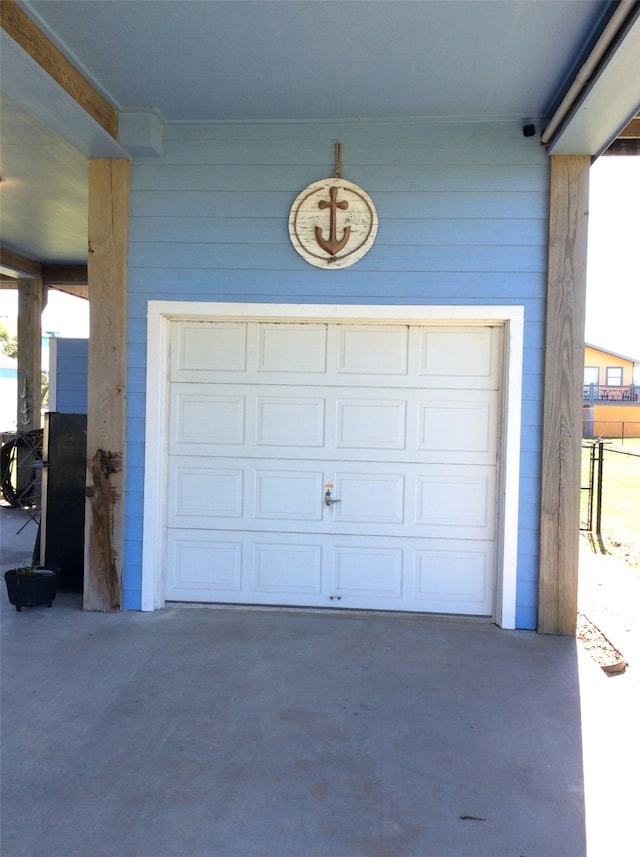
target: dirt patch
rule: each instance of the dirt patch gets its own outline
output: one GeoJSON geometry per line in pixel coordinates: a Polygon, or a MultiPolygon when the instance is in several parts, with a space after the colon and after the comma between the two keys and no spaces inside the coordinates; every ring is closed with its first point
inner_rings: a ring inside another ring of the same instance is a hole
{"type": "Polygon", "coordinates": [[[606,553],[624,560],[627,564],[637,569],[640,569],[640,543],[623,542],[612,539],[605,536],[603,540],[606,553]]]}
{"type": "Polygon", "coordinates": [[[625,672],[628,665],[622,654],[608,639],[600,629],[583,614],[579,613],[577,619],[577,638],[592,658],[607,675],[617,675],[625,672]]]}

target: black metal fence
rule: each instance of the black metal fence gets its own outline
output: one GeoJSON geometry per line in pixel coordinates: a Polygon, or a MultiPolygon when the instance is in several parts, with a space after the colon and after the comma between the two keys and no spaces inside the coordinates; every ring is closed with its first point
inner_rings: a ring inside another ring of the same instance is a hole
{"type": "Polygon", "coordinates": [[[629,440],[635,440],[640,439],[640,421],[624,420],[594,419],[591,409],[585,407],[583,415],[583,438],[588,438],[596,440],[600,437],[615,438],[623,443],[629,440]]]}
{"type": "Polygon", "coordinates": [[[581,514],[580,529],[597,535],[601,535],[602,499],[603,471],[604,459],[604,442],[600,440],[589,443],[583,443],[581,498],[581,514]]]}
{"type": "Polygon", "coordinates": [[[581,515],[580,528],[614,544],[634,545],[640,550],[640,443],[629,441],[627,448],[623,448],[618,440],[606,440],[600,439],[583,442],[582,449],[581,515]]]}

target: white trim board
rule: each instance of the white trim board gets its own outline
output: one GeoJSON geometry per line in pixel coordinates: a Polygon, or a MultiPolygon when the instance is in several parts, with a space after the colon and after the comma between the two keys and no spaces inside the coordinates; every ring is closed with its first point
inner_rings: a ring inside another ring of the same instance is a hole
{"type": "Polygon", "coordinates": [[[144,499],[143,510],[142,611],[151,611],[164,607],[164,583],[161,572],[165,551],[163,523],[166,519],[166,494],[168,415],[170,324],[176,319],[265,321],[388,322],[393,323],[466,324],[497,323],[505,326],[504,371],[502,393],[502,442],[500,460],[500,502],[497,548],[498,561],[494,621],[503,628],[515,628],[517,565],[517,550],[524,313],[523,306],[391,306],[270,304],[168,301],[149,301],[147,316],[147,360],[144,499]]]}

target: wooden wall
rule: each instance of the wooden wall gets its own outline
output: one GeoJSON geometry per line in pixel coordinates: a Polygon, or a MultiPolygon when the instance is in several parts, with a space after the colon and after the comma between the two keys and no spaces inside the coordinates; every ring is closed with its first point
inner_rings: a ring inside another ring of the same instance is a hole
{"type": "Polygon", "coordinates": [[[130,174],[128,368],[128,448],[124,607],[140,607],[145,394],[146,306],[148,299],[162,299],[304,303],[519,305],[525,306],[525,343],[522,436],[517,625],[532,629],[536,622],[539,525],[542,380],[546,273],[548,159],[536,138],[524,138],[519,123],[449,123],[356,123],[167,125],[162,159],[134,162],[130,174]],[[292,249],[287,232],[288,211],[297,194],[309,183],[333,174],[334,143],[342,141],[342,177],[361,185],[374,199],[380,222],[376,245],[358,264],[341,272],[313,269],[292,249]]]}

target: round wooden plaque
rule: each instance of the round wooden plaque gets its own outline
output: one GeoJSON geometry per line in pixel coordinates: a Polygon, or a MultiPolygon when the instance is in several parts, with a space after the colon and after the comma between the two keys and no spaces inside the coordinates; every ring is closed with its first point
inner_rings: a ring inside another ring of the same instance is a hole
{"type": "Polygon", "coordinates": [[[332,177],[310,184],[296,198],[291,209],[289,219],[289,235],[295,249],[309,264],[326,269],[339,269],[349,267],[361,259],[369,250],[373,244],[377,233],[378,219],[374,203],[366,192],[358,186],[341,178],[332,177]]]}

